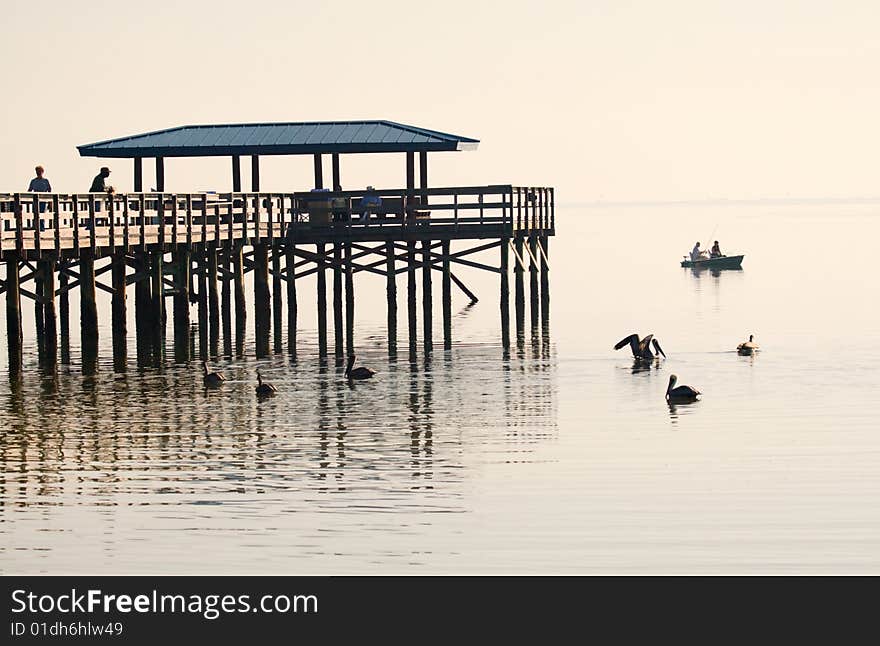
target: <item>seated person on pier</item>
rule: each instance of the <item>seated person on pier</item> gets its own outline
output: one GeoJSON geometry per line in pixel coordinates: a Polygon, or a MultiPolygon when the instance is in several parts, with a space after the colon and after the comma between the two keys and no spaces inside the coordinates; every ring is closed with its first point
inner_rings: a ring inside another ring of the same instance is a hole
{"type": "Polygon", "coordinates": [[[359,205],[362,210],[361,220],[367,221],[371,212],[375,213],[378,208],[382,205],[382,198],[375,194],[375,189],[371,186],[366,186],[366,194],[361,199],[359,205]]]}
{"type": "Polygon", "coordinates": [[[716,240],[710,252],[710,257],[713,258],[724,256],[723,255],[720,249],[719,242],[716,240]]]}
{"type": "MultiPolygon", "coordinates": [[[[105,183],[105,179],[109,177],[111,170],[107,167],[102,167],[98,175],[95,176],[89,190],[90,193],[100,193],[111,194],[115,193],[115,189],[111,186],[107,186],[105,183]]],[[[95,212],[100,212],[101,208],[101,200],[95,200],[95,212]]]]}
{"type": "Polygon", "coordinates": [[[98,175],[96,175],[90,187],[89,192],[111,193],[115,192],[112,186],[106,186],[105,179],[112,173],[108,167],[102,167],[98,175]]]}

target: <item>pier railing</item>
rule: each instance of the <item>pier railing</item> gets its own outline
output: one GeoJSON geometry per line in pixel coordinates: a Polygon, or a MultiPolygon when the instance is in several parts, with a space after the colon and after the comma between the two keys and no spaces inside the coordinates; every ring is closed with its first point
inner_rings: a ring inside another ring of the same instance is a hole
{"type": "Polygon", "coordinates": [[[349,191],[206,193],[180,193],[72,194],[28,193],[0,194],[0,252],[35,253],[83,249],[127,250],[133,247],[188,245],[211,242],[220,244],[242,239],[255,243],[289,237],[295,240],[302,235],[312,238],[378,230],[384,234],[393,234],[389,229],[416,230],[423,228],[471,237],[486,235],[511,235],[515,232],[541,231],[552,235],[555,229],[555,205],[553,188],[494,185],[471,187],[389,189],[349,191]]]}

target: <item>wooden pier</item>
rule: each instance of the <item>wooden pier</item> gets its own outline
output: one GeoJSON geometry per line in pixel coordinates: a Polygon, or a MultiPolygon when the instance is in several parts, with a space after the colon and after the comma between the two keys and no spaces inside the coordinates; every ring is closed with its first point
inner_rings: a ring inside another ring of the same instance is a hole
{"type": "Polygon", "coordinates": [[[198,353],[203,359],[220,354],[244,353],[245,332],[250,308],[258,357],[297,347],[299,280],[315,274],[319,355],[328,356],[327,272],[331,270],[333,353],[338,357],[355,353],[355,275],[364,272],[385,276],[387,297],[387,346],[389,354],[397,354],[398,275],[406,273],[408,352],[434,350],[434,273],[440,273],[444,349],[453,342],[451,303],[453,284],[474,302],[476,297],[455,270],[461,266],[499,274],[501,340],[506,349],[510,343],[509,275],[513,271],[516,339],[525,338],[525,274],[529,274],[530,320],[533,332],[549,321],[549,237],[555,235],[555,201],[553,188],[498,185],[439,188],[427,186],[427,153],[434,151],[474,149],[476,140],[384,121],[190,126],[81,146],[81,155],[133,159],[134,192],[70,194],[26,193],[0,194],[0,262],[5,268],[0,294],[5,292],[10,372],[22,369],[22,296],[34,302],[39,362],[52,366],[59,359],[70,362],[69,291],[79,288],[82,371],[93,372],[97,365],[98,331],[97,289],[111,293],[114,366],[123,371],[127,362],[127,287],[134,286],[136,352],[139,360],[161,359],[165,346],[167,307],[170,299],[175,359],[185,361],[195,354],[190,307],[197,304],[198,353]],[[226,193],[165,193],[165,156],[231,156],[233,190],[226,193]],[[405,188],[341,190],[340,153],[405,153],[405,188]],[[314,158],[314,191],[260,192],[260,155],[311,154],[314,158]],[[143,192],[143,158],[154,155],[156,191],[143,192]],[[241,156],[251,158],[251,192],[241,191],[241,156]],[[331,158],[333,190],[324,190],[323,155],[331,158]],[[477,261],[473,255],[497,249],[498,264],[477,261]],[[245,275],[253,280],[253,303],[246,303],[245,275]],[[415,300],[420,272],[422,307],[415,300]],[[416,188],[416,153],[419,157],[419,184],[416,188]]]}
{"type": "Polygon", "coordinates": [[[319,353],[328,353],[327,272],[331,271],[335,355],[354,353],[355,274],[366,272],[386,277],[389,352],[397,352],[397,275],[407,274],[408,346],[415,350],[420,335],[425,352],[433,350],[433,273],[440,273],[444,348],[452,345],[451,292],[453,283],[472,300],[476,298],[454,271],[456,265],[500,274],[501,333],[504,344],[509,344],[509,271],[514,265],[516,334],[525,334],[524,274],[530,272],[531,324],[535,326],[549,318],[548,239],[555,231],[553,188],[502,186],[422,189],[414,199],[406,188],[371,191],[383,201],[365,217],[359,205],[365,191],[333,191],[290,193],[169,194],[165,193],[97,194],[0,194],[0,259],[6,270],[0,289],[5,294],[10,368],[21,367],[21,318],[22,296],[35,302],[36,330],[41,361],[54,364],[58,355],[57,302],[61,300],[60,335],[69,337],[68,291],[80,288],[80,327],[85,368],[93,367],[98,340],[97,289],[111,294],[114,363],[123,367],[127,356],[126,308],[128,287],[134,286],[138,353],[155,353],[164,346],[166,302],[171,299],[175,354],[180,360],[189,357],[191,301],[198,303],[198,332],[217,346],[221,338],[229,340],[232,328],[232,293],[235,301],[236,347],[240,350],[249,308],[252,312],[258,357],[283,346],[282,321],[287,321],[287,351],[296,353],[298,279],[317,274],[319,353]],[[498,266],[475,261],[471,255],[498,248],[498,266]],[[418,328],[417,273],[422,272],[421,332],[418,328]],[[252,274],[254,303],[245,303],[245,275],[252,274]],[[286,292],[287,312],[282,311],[281,292],[286,292]],[[453,240],[467,246],[452,251],[453,240]]]}

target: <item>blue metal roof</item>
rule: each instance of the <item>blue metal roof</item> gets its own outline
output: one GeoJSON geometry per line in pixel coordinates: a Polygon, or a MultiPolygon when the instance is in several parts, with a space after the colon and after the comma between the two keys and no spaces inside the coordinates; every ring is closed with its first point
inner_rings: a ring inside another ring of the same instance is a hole
{"type": "Polygon", "coordinates": [[[326,153],[411,152],[434,151],[469,150],[477,149],[478,140],[382,120],[274,123],[184,126],[77,146],[81,156],[113,158],[214,156],[242,155],[280,155],[326,153]]]}

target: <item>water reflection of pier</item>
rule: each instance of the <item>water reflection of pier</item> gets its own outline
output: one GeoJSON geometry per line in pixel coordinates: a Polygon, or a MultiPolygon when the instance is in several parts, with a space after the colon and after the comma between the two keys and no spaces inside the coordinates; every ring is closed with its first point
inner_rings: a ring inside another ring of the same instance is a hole
{"type": "Polygon", "coordinates": [[[222,394],[202,389],[200,380],[182,366],[117,375],[111,373],[58,379],[54,374],[28,373],[8,392],[1,416],[8,429],[0,438],[0,507],[10,514],[13,507],[226,504],[252,496],[282,496],[292,504],[309,506],[316,495],[341,495],[340,501],[366,498],[389,510],[400,504],[448,506],[463,481],[477,476],[473,465],[486,461],[522,462],[543,442],[552,441],[556,435],[555,362],[547,344],[501,360],[488,349],[472,348],[420,362],[391,361],[381,366],[382,382],[351,385],[341,376],[341,368],[325,363],[315,369],[302,364],[264,365],[266,372],[290,373],[289,381],[277,383],[283,395],[268,405],[255,400],[245,369],[229,375],[231,387],[222,394]],[[39,390],[41,397],[26,396],[39,390]]]}

